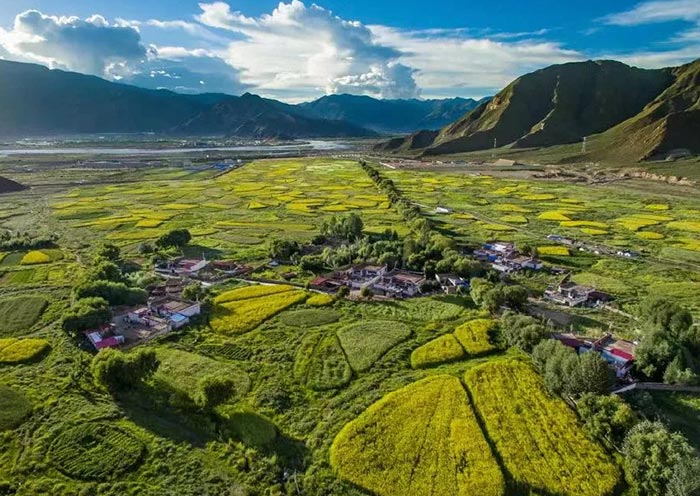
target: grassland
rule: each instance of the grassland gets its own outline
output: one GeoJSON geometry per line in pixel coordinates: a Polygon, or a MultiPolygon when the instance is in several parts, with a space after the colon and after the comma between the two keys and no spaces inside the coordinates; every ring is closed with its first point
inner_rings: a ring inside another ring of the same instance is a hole
{"type": "Polygon", "coordinates": [[[45,298],[38,296],[23,296],[0,299],[0,337],[12,336],[27,330],[31,328],[41,317],[48,304],[45,298]]]}
{"type": "Polygon", "coordinates": [[[416,383],[388,395],[365,411],[355,420],[344,427],[332,444],[329,460],[340,476],[381,496],[404,494],[417,496],[439,494],[461,495],[480,494],[497,496],[504,494],[504,479],[479,426],[459,380],[450,376],[437,376],[416,383]]]}
{"type": "Polygon", "coordinates": [[[508,472],[519,486],[539,493],[581,495],[603,495],[612,494],[619,480],[618,470],[605,452],[585,436],[581,429],[576,428],[577,417],[561,400],[552,398],[545,390],[540,378],[528,364],[512,361],[499,361],[473,368],[465,374],[465,381],[473,398],[475,408],[484,421],[487,433],[499,453],[508,472]]]}
{"type": "Polygon", "coordinates": [[[367,370],[380,358],[387,352],[398,344],[411,336],[411,329],[405,324],[388,321],[369,321],[342,328],[338,333],[338,338],[350,365],[355,372],[362,372],[367,370]]]}
{"type": "Polygon", "coordinates": [[[32,405],[21,392],[1,384],[0,385],[0,433],[14,428],[22,422],[30,413],[32,409],[32,405]]]}

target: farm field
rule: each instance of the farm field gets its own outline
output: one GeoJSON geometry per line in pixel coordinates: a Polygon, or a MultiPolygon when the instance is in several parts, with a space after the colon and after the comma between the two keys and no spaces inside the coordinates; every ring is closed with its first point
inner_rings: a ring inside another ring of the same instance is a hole
{"type": "MultiPolygon", "coordinates": [[[[648,294],[667,294],[700,314],[700,302],[690,295],[700,293],[700,232],[697,219],[700,214],[700,201],[694,192],[661,184],[651,186],[634,182],[620,182],[607,185],[585,186],[558,181],[540,181],[529,179],[512,179],[446,171],[381,169],[383,174],[394,181],[407,197],[417,202],[442,231],[472,247],[493,239],[512,241],[537,247],[541,257],[550,264],[576,269],[575,282],[592,285],[616,295],[621,302],[634,302],[648,294]],[[599,257],[581,253],[550,241],[545,238],[554,234],[594,244],[601,244],[616,250],[630,250],[642,253],[643,260],[599,257]],[[438,206],[450,209],[451,214],[439,214],[434,211],[438,206]],[[523,216],[526,222],[512,220],[513,215],[523,216]]],[[[521,281],[542,291],[550,281],[521,281]]]]}
{"type": "MultiPolygon", "coordinates": [[[[149,256],[139,253],[139,245],[175,228],[188,228],[194,236],[185,256],[234,259],[254,266],[269,261],[269,241],[280,238],[309,242],[319,231],[320,223],[336,214],[360,213],[368,233],[394,229],[404,235],[409,227],[354,160],[317,159],[257,160],[224,175],[172,167],[104,172],[67,170],[17,176],[34,189],[0,199],[0,226],[10,229],[36,225],[38,234],[58,234],[58,249],[9,251],[0,255],[0,494],[7,480],[18,496],[96,494],[103,496],[230,495],[388,496],[454,494],[526,495],[530,489],[543,493],[607,496],[621,479],[618,466],[594,442],[572,433],[580,422],[566,404],[548,397],[521,354],[498,349],[489,337],[496,323],[466,297],[441,295],[402,300],[336,298],[304,287],[311,274],[284,283],[282,276],[291,266],[263,271],[264,285],[229,280],[212,286],[211,315],[187,329],[162,336],[138,348],[155,352],[160,368],[140,389],[112,394],[96,386],[89,367],[94,354],[86,342],[69,338],[60,328],[59,318],[71,300],[71,288],[87,270],[101,241],[117,243],[126,259],[147,265],[149,256]],[[234,386],[230,398],[205,411],[200,404],[207,380],[229,378],[234,386]],[[566,442],[552,449],[550,430],[566,442]],[[597,486],[583,476],[594,473],[597,486]]],[[[538,245],[547,263],[576,268],[577,280],[611,290],[630,307],[649,291],[662,291],[700,310],[693,296],[700,285],[700,273],[691,269],[696,251],[693,215],[700,208],[691,197],[624,191],[619,198],[594,188],[591,202],[581,202],[585,191],[578,186],[417,171],[385,171],[410,198],[420,202],[443,234],[469,247],[495,237],[538,245]],[[563,251],[543,238],[551,231],[647,251],[649,260],[614,259],[563,251]],[[432,213],[438,203],[456,210],[446,217],[432,213]]],[[[697,446],[692,420],[698,406],[691,396],[663,406],[697,446]]],[[[522,282],[539,289],[554,279],[535,275],[522,282]]],[[[594,315],[602,332],[608,328],[607,316],[594,315]]],[[[587,311],[571,312],[580,321],[593,320],[587,311]]],[[[629,327],[625,316],[617,316],[616,326],[629,327]]]]}

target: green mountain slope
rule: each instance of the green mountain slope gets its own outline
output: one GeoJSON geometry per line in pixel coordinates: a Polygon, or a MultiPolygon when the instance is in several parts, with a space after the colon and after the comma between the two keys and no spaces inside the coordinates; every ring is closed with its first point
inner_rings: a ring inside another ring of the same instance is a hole
{"type": "Polygon", "coordinates": [[[670,152],[681,149],[695,154],[700,153],[700,59],[692,63],[671,70],[674,79],[673,83],[638,114],[600,135],[598,140],[602,146],[590,153],[591,158],[602,157],[632,157],[636,160],[645,160],[664,157],[670,152]]]}
{"type": "Polygon", "coordinates": [[[671,70],[646,70],[634,68],[612,61],[590,61],[552,66],[517,79],[488,103],[477,108],[463,119],[442,130],[428,154],[437,154],[462,152],[507,145],[518,148],[549,146],[577,142],[584,136],[599,133],[637,114],[672,82],[671,70]]]}

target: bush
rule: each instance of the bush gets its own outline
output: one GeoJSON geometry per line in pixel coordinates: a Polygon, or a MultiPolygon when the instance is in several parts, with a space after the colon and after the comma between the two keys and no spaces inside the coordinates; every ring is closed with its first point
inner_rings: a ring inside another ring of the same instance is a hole
{"type": "Polygon", "coordinates": [[[93,359],[91,366],[93,377],[96,383],[112,392],[124,392],[135,388],[143,381],[151,377],[157,371],[159,364],[155,351],[143,349],[130,353],[125,353],[112,349],[107,349],[99,352],[93,359]]]}
{"type": "Polygon", "coordinates": [[[192,238],[190,232],[186,229],[176,229],[169,232],[157,239],[155,245],[162,249],[173,248],[181,248],[189,244],[192,238]]]}
{"type": "Polygon", "coordinates": [[[102,298],[85,298],[79,300],[62,315],[61,326],[63,330],[72,334],[77,334],[84,331],[97,328],[112,320],[112,314],[108,302],[102,298]]]}
{"type": "Polygon", "coordinates": [[[145,304],[148,298],[148,292],[139,288],[130,288],[124,283],[119,283],[97,280],[99,281],[88,282],[80,285],[74,288],[74,295],[76,299],[94,298],[93,297],[105,299],[110,305],[115,306],[145,304]]]}

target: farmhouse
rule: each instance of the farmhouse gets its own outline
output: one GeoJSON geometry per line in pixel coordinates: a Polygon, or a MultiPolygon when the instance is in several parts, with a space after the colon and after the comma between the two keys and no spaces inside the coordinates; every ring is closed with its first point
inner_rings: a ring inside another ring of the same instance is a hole
{"type": "Polygon", "coordinates": [[[456,294],[460,288],[469,289],[469,281],[455,274],[448,273],[446,274],[436,274],[435,278],[441,286],[443,290],[446,294],[456,294]]]}
{"type": "Polygon", "coordinates": [[[369,264],[354,265],[345,271],[338,274],[345,283],[345,285],[353,289],[358,290],[364,287],[371,287],[383,276],[387,273],[388,267],[385,265],[382,266],[369,264]]]}
{"type": "Polygon", "coordinates": [[[97,329],[86,331],[85,335],[97,351],[109,348],[116,348],[124,344],[125,340],[124,336],[116,334],[116,327],[112,324],[107,324],[97,329]]]}
{"type": "Polygon", "coordinates": [[[498,241],[493,241],[484,244],[481,249],[476,250],[473,254],[476,259],[486,263],[490,264],[491,268],[499,272],[507,274],[521,271],[526,269],[539,271],[543,269],[543,263],[539,260],[533,257],[521,254],[514,243],[498,241]]]}
{"type": "Polygon", "coordinates": [[[211,264],[204,258],[202,260],[186,259],[179,259],[167,262],[156,267],[155,271],[162,274],[177,275],[187,277],[193,277],[211,264]]]}
{"type": "Polygon", "coordinates": [[[235,276],[242,275],[250,273],[253,269],[250,267],[231,260],[223,260],[221,261],[214,261],[211,265],[214,270],[229,276],[235,276]]]}
{"type": "Polygon", "coordinates": [[[611,334],[607,334],[603,337],[599,339],[586,338],[571,334],[554,334],[552,338],[556,339],[566,346],[573,348],[579,353],[597,352],[615,371],[618,380],[624,378],[630,371],[634,363],[637,344],[633,342],[614,338],[611,334]]]}
{"type": "Polygon", "coordinates": [[[564,282],[556,286],[550,286],[544,293],[544,298],[557,304],[571,307],[586,306],[598,306],[603,303],[610,301],[612,297],[605,293],[598,291],[594,288],[577,284],[573,282],[564,282]]]}
{"type": "Polygon", "coordinates": [[[372,284],[371,288],[375,293],[395,297],[413,297],[420,293],[420,287],[422,283],[426,281],[425,274],[400,270],[394,270],[379,277],[377,281],[372,284]]]}

